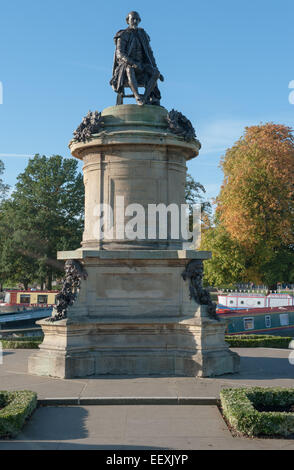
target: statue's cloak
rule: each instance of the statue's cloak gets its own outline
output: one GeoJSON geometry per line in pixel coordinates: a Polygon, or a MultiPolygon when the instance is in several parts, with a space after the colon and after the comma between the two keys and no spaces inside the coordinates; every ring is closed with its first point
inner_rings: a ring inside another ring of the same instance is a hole
{"type": "MultiPolygon", "coordinates": [[[[122,93],[124,85],[127,81],[126,73],[126,69],[128,64],[128,59],[132,50],[134,42],[134,35],[133,31],[129,28],[118,31],[114,38],[116,49],[114,56],[113,71],[113,75],[110,83],[114,90],[118,93],[122,93]],[[120,48],[117,47],[117,42],[120,38],[120,48]]],[[[145,57],[145,63],[148,64],[157,69],[156,62],[152,50],[150,46],[150,38],[143,28],[139,28],[135,31],[142,45],[145,57]]]]}

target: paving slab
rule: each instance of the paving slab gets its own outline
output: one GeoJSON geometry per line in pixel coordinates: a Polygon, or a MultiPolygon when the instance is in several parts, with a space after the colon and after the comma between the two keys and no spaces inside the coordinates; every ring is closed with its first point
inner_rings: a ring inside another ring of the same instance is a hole
{"type": "Polygon", "coordinates": [[[46,407],[38,408],[17,438],[10,440],[0,440],[0,450],[14,450],[18,449],[35,450],[62,450],[89,450],[94,449],[125,450],[147,449],[166,450],[170,449],[181,450],[220,450],[224,449],[265,450],[281,449],[294,450],[294,439],[256,439],[233,437],[222,418],[217,406],[185,406],[177,405],[155,406],[151,405],[129,406],[120,406],[90,406],[46,407]]]}
{"type": "Polygon", "coordinates": [[[32,441],[27,441],[5,440],[0,440],[0,451],[6,450],[10,451],[19,450],[58,450],[60,445],[60,442],[56,441],[52,442],[48,442],[42,441],[44,442],[32,441]]]}
{"type": "Polygon", "coordinates": [[[241,357],[240,373],[231,374],[210,378],[179,377],[154,377],[120,376],[111,377],[103,376],[65,380],[48,377],[38,377],[27,373],[27,362],[32,350],[8,350],[4,351],[3,363],[0,367],[0,389],[17,390],[28,388],[38,393],[39,398],[62,397],[153,397],[219,397],[220,390],[225,387],[254,386],[274,386],[290,387],[294,386],[294,366],[290,364],[288,359],[290,351],[266,348],[238,348],[234,349],[241,357]]]}
{"type": "MultiPolygon", "coordinates": [[[[81,383],[69,382],[62,380],[55,381],[54,379],[50,379],[46,382],[41,381],[34,383],[30,383],[29,385],[26,381],[26,388],[36,392],[39,398],[52,397],[52,396],[65,397],[77,397],[81,395],[85,386],[81,383]]],[[[24,388],[19,385],[17,389],[15,386],[15,389],[19,390],[24,388]]],[[[10,386],[10,390],[14,389],[14,386],[10,386]]]]}
{"type": "Polygon", "coordinates": [[[4,350],[2,354],[3,354],[3,362],[1,365],[1,370],[7,370],[20,373],[27,373],[28,367],[28,357],[36,350],[20,350],[22,349],[17,350],[4,350]]]}
{"type": "Polygon", "coordinates": [[[147,377],[145,381],[139,381],[134,378],[129,379],[127,378],[123,378],[115,380],[107,379],[103,379],[89,380],[84,388],[82,396],[92,397],[101,396],[105,397],[110,396],[117,397],[121,396],[125,397],[129,396],[150,397],[154,396],[158,397],[163,396],[161,397],[171,396],[169,397],[177,396],[176,382],[166,380],[160,377],[151,379],[147,377]]]}
{"type": "Polygon", "coordinates": [[[0,367],[0,389],[14,390],[27,389],[36,391],[39,399],[72,397],[77,404],[81,398],[124,397],[133,399],[158,397],[172,399],[174,404],[162,405],[129,404],[113,405],[114,404],[92,406],[90,402],[73,406],[62,406],[39,407],[16,439],[0,441],[0,450],[9,449],[13,450],[20,449],[34,450],[49,449],[81,449],[131,450],[142,449],[211,449],[277,449],[294,450],[294,439],[254,439],[233,437],[222,418],[218,408],[210,403],[205,405],[176,404],[192,397],[219,397],[220,390],[225,387],[253,386],[294,387],[294,366],[290,364],[288,359],[290,351],[265,348],[234,349],[241,357],[240,373],[210,378],[172,377],[103,376],[65,380],[48,377],[38,377],[27,373],[27,362],[32,350],[8,350],[4,352],[3,363],[0,367]]]}
{"type": "Polygon", "coordinates": [[[154,438],[155,435],[159,440],[162,437],[168,438],[189,437],[230,437],[230,433],[221,416],[216,406],[188,406],[150,406],[148,415],[146,415],[147,410],[145,406],[130,407],[127,414],[126,433],[126,438],[134,438],[138,436],[149,438],[154,438]]]}

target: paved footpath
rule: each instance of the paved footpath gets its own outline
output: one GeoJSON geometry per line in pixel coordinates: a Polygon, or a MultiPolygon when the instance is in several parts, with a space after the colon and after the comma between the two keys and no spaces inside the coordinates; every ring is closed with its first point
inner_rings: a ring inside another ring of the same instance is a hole
{"type": "MultiPolygon", "coordinates": [[[[217,407],[212,405],[114,405],[76,406],[51,406],[39,407],[16,439],[0,441],[0,450],[11,449],[150,449],[288,449],[294,450],[294,439],[254,439],[233,437],[224,422],[217,407]]],[[[79,398],[102,397],[177,397],[219,397],[220,389],[224,387],[249,386],[271,386],[294,387],[294,366],[288,362],[289,350],[282,350],[262,348],[233,349],[241,355],[241,368],[238,374],[209,378],[163,377],[119,377],[114,378],[100,377],[66,380],[35,376],[27,374],[27,358],[33,352],[28,350],[8,350],[4,352],[3,363],[0,367],[0,390],[14,390],[29,389],[37,392],[39,399],[72,397],[79,398]]]]}

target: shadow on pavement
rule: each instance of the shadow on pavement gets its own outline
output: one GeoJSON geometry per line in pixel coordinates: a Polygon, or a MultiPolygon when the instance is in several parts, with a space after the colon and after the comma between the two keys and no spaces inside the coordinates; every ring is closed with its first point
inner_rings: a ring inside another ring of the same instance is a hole
{"type": "Polygon", "coordinates": [[[235,374],[226,374],[221,376],[217,376],[218,379],[225,378],[230,378],[230,380],[240,380],[238,379],[246,380],[246,378],[251,379],[261,380],[278,379],[294,379],[294,366],[290,364],[288,358],[286,357],[279,358],[275,357],[258,357],[242,356],[240,363],[240,371],[235,374]]]}
{"type": "Polygon", "coordinates": [[[3,350],[2,353],[3,356],[11,355],[15,353],[12,351],[7,351],[3,350]]]}
{"type": "Polygon", "coordinates": [[[99,439],[97,439],[97,444],[77,443],[66,443],[43,441],[29,441],[19,442],[14,440],[12,441],[0,441],[0,451],[3,450],[168,450],[169,448],[165,447],[161,447],[141,446],[117,444],[108,445],[104,444],[105,445],[99,444],[99,439]]]}
{"type": "Polygon", "coordinates": [[[88,411],[81,407],[67,406],[60,407],[38,407],[19,435],[13,441],[22,441],[26,440],[33,441],[43,440],[50,441],[64,441],[74,439],[84,439],[89,435],[86,426],[86,422],[88,415],[88,411]]]}

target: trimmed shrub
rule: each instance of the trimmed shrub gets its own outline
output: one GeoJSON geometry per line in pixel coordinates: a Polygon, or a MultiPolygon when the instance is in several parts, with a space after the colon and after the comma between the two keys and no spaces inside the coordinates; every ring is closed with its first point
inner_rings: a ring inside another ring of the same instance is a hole
{"type": "Polygon", "coordinates": [[[230,388],[221,390],[220,395],[222,410],[224,416],[232,428],[238,432],[250,436],[264,435],[267,436],[288,436],[294,433],[294,412],[284,411],[258,411],[258,408],[267,409],[272,409],[287,410],[294,405],[294,388],[287,389],[281,388],[268,388],[254,387],[252,388],[230,388]]]}
{"type": "Polygon", "coordinates": [[[294,339],[291,337],[283,337],[267,335],[226,335],[225,338],[226,342],[228,342],[230,347],[260,347],[279,348],[286,349],[289,347],[289,343],[294,339]]]}
{"type": "Polygon", "coordinates": [[[44,338],[40,337],[18,337],[20,338],[6,339],[0,340],[2,344],[3,349],[38,349],[39,344],[41,344],[44,338]]]}
{"type": "Polygon", "coordinates": [[[19,433],[28,417],[31,416],[37,405],[37,394],[31,391],[23,390],[25,391],[16,391],[12,392],[4,391],[0,391],[0,437],[14,437],[19,433]]]}

